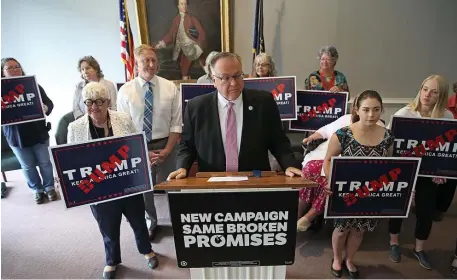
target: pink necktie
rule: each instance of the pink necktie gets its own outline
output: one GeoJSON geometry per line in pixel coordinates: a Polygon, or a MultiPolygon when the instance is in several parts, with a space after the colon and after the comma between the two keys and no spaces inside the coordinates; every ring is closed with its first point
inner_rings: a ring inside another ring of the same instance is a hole
{"type": "Polygon", "coordinates": [[[229,101],[228,106],[226,125],[226,139],[225,143],[226,165],[226,172],[238,172],[238,153],[237,136],[237,132],[236,115],[233,107],[234,103],[229,101]]]}

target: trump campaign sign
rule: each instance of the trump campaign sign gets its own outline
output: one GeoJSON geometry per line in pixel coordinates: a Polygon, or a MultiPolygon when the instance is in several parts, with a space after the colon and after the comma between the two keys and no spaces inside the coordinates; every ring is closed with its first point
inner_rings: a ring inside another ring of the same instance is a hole
{"type": "Polygon", "coordinates": [[[419,168],[421,163],[421,158],[366,157],[332,157],[330,177],[330,188],[332,192],[327,198],[325,212],[325,218],[407,218],[419,168]]]}
{"type": "Polygon", "coordinates": [[[41,97],[38,85],[35,76],[23,76],[19,77],[1,78],[1,126],[10,125],[36,121],[45,119],[45,115],[43,110],[41,97]]]}
{"type": "Polygon", "coordinates": [[[254,191],[191,192],[168,192],[171,219],[178,266],[183,268],[260,266],[283,265],[293,265],[295,257],[296,232],[298,204],[298,190],[260,190],[254,191]]]}
{"type": "Polygon", "coordinates": [[[250,89],[261,90],[271,92],[275,100],[279,110],[280,116],[283,121],[289,120],[293,120],[297,119],[297,115],[296,108],[297,104],[296,83],[296,76],[283,76],[281,77],[253,78],[244,79],[244,87],[250,89]]]}
{"type": "Polygon", "coordinates": [[[126,136],[104,138],[76,144],[68,144],[50,147],[51,159],[59,180],[66,207],[71,208],[79,206],[104,202],[129,196],[149,191],[153,189],[148,153],[143,132],[126,136]]]}
{"type": "Polygon", "coordinates": [[[185,83],[181,83],[180,86],[181,95],[182,99],[182,113],[184,116],[185,109],[188,101],[193,98],[204,94],[210,93],[216,90],[216,88],[211,84],[203,84],[185,83]]]}
{"type": "Polygon", "coordinates": [[[419,172],[419,176],[428,177],[442,177],[452,179],[457,179],[457,120],[449,119],[414,118],[393,116],[391,122],[391,129],[395,137],[394,144],[394,155],[402,157],[421,157],[422,161],[419,172]]]}
{"type": "Polygon", "coordinates": [[[336,120],[340,117],[347,114],[348,92],[332,93],[327,91],[305,90],[297,90],[297,119],[290,122],[289,129],[296,131],[314,131],[336,120]]]}

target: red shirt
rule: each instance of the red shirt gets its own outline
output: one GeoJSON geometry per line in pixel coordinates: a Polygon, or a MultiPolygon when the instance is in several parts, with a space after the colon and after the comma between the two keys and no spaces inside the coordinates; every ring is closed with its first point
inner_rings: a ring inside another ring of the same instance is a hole
{"type": "Polygon", "coordinates": [[[455,119],[457,119],[457,109],[456,105],[457,93],[456,93],[450,97],[448,101],[447,108],[447,109],[453,113],[455,119]]]}

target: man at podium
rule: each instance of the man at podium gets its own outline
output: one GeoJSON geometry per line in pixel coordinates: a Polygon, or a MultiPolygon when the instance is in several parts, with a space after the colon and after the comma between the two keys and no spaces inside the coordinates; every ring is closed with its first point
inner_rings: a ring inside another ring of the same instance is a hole
{"type": "Polygon", "coordinates": [[[301,175],[300,162],[296,160],[291,149],[291,145],[282,128],[280,116],[276,103],[271,93],[267,92],[243,88],[244,86],[241,58],[233,53],[223,52],[214,56],[210,64],[211,78],[217,90],[213,92],[189,100],[184,113],[184,125],[180,143],[178,147],[177,170],[171,173],[167,179],[178,179],[187,177],[189,171],[194,161],[198,160],[198,172],[231,172],[261,170],[271,170],[268,155],[268,150],[273,154],[286,174],[291,177],[301,175]]]}

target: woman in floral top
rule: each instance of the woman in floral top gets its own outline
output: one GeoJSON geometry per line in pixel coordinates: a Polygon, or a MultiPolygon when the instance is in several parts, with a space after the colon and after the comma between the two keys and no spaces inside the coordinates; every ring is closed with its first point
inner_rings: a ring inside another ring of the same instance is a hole
{"type": "Polygon", "coordinates": [[[320,61],[320,70],[312,72],[305,81],[305,90],[317,90],[335,92],[349,92],[348,84],[346,78],[344,74],[338,71],[334,70],[337,61],[339,56],[337,51],[335,47],[331,46],[322,47],[318,54],[318,58],[320,61]]]}

